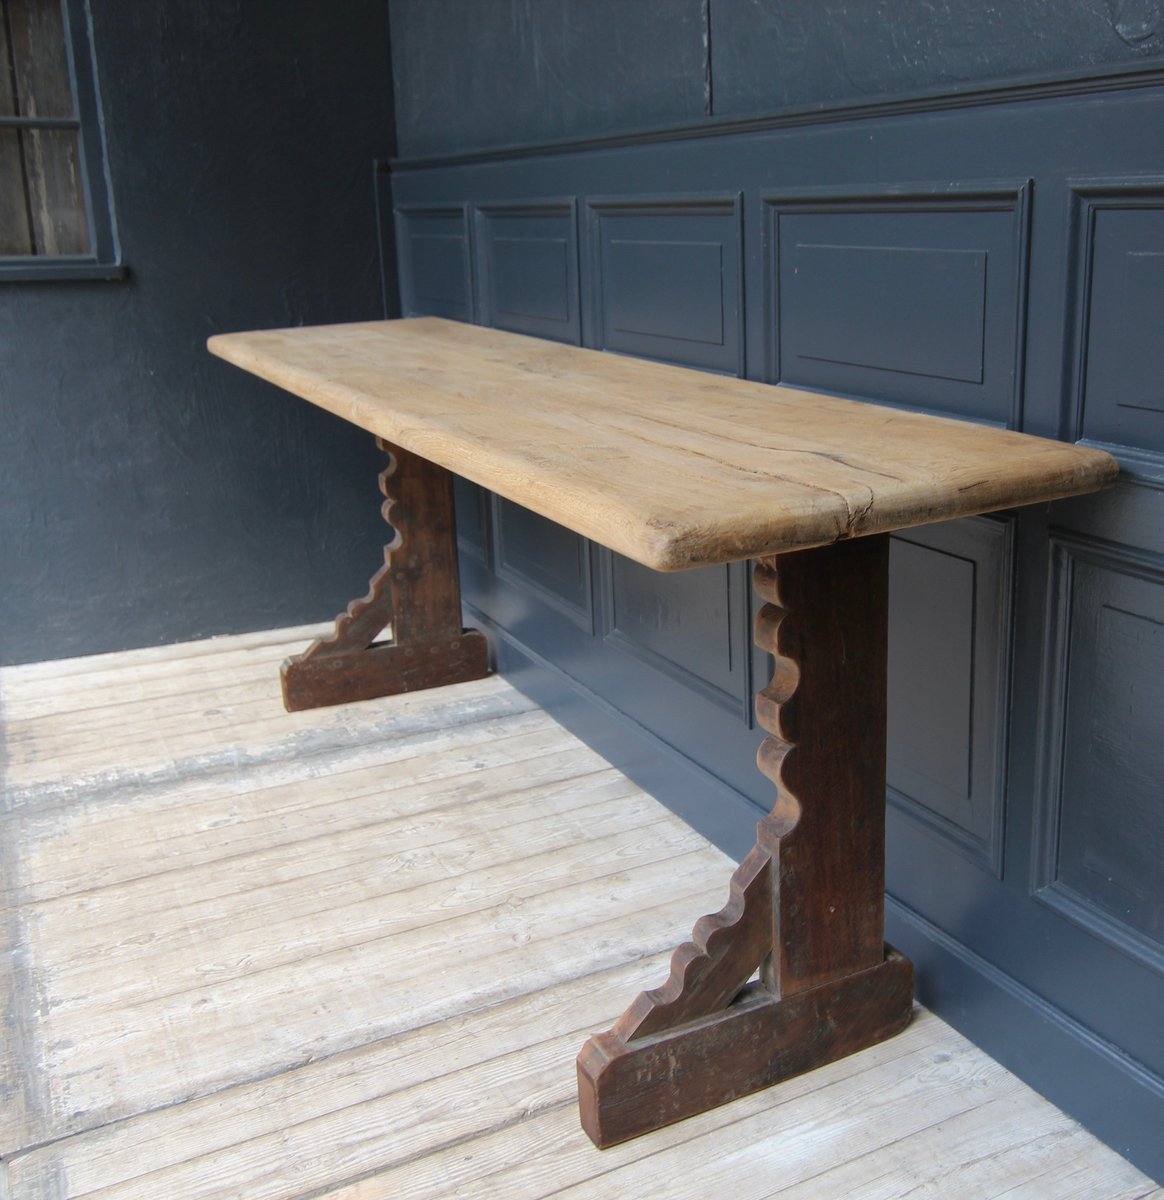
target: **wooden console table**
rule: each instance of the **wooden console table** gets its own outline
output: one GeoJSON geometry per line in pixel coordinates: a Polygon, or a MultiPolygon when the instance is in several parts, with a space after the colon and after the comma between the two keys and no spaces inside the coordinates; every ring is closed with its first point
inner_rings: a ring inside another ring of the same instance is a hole
{"type": "Polygon", "coordinates": [[[1094,491],[1114,484],[1118,466],[1105,453],[1011,432],[591,351],[432,318],[222,335],[209,342],[212,352],[374,433],[390,456],[381,483],[394,536],[368,594],[337,619],[335,632],[283,666],[284,696],[290,709],[334,703],[476,678],[488,671],[484,638],[462,628],[450,472],[457,474],[661,572],[753,558],[755,587],[763,603],[755,622],[755,642],[774,656],[774,677],[756,696],[756,717],[768,735],[758,751],[758,768],[775,783],[775,808],[759,823],[756,845],[732,877],[726,906],[696,922],[691,940],[676,949],[667,982],[638,996],[611,1029],[588,1039],[577,1060],[582,1124],[600,1148],[641,1134],[874,1044],[906,1026],[912,1007],[913,966],[883,942],[887,583],[888,537],[893,530],[1094,491]],[[390,625],[391,641],[375,640],[390,625]]]}

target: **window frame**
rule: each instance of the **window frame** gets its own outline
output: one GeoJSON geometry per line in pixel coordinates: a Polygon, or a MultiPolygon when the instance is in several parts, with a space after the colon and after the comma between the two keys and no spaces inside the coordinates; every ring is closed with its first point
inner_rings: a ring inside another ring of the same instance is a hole
{"type": "Polygon", "coordinates": [[[60,280],[112,280],[126,277],[116,228],[105,148],[104,125],[94,60],[92,23],[88,0],[60,0],[67,62],[74,103],[74,116],[66,118],[14,117],[0,116],[0,128],[67,129],[76,130],[86,216],[91,236],[92,253],[82,255],[0,255],[0,283],[60,280]]]}

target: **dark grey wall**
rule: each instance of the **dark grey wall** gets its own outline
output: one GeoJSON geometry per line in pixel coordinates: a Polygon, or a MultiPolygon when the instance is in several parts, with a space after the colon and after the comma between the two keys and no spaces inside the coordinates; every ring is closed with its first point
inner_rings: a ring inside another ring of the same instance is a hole
{"type": "Polygon", "coordinates": [[[611,131],[698,119],[708,113],[705,6],[698,0],[495,0],[481,5],[460,0],[395,0],[391,8],[394,82],[397,95],[399,152],[409,157],[480,147],[588,136],[611,131]]]}
{"type": "Polygon", "coordinates": [[[716,115],[742,114],[818,103],[839,102],[1038,74],[1130,65],[1164,53],[1164,7],[1150,0],[820,0],[710,0],[713,100],[716,115]]]}
{"type": "Polygon", "coordinates": [[[393,0],[391,14],[399,151],[406,158],[537,142],[566,140],[723,116],[735,116],[1048,74],[1128,67],[1164,55],[1164,7],[1156,0],[741,0],[495,0],[485,5],[453,0],[393,0]]]}
{"type": "Polygon", "coordinates": [[[17,662],[330,617],[366,582],[382,537],[376,502],[377,457],[369,439],[213,359],[204,351],[207,335],[228,329],[348,320],[382,315],[371,161],[392,153],[388,26],[384,0],[356,0],[328,7],[273,2],[123,4],[92,0],[94,38],[117,223],[129,275],[122,283],[0,283],[0,661],[17,662]]]}

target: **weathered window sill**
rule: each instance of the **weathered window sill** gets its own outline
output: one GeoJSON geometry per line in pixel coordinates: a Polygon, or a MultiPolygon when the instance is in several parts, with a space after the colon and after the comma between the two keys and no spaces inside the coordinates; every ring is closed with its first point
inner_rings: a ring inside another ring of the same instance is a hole
{"type": "Polygon", "coordinates": [[[0,257],[0,284],[7,282],[56,282],[67,281],[120,280],[128,277],[128,268],[120,262],[103,262],[87,257],[61,257],[50,258],[20,257],[0,257]]]}

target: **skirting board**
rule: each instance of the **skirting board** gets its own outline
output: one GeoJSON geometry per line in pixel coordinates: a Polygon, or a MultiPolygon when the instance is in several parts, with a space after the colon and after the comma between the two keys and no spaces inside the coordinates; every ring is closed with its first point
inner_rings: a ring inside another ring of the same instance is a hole
{"type": "Polygon", "coordinates": [[[889,895],[886,904],[886,939],[915,963],[917,1000],[1155,1180],[1164,1183],[1164,1082],[952,938],[889,895]]]}

